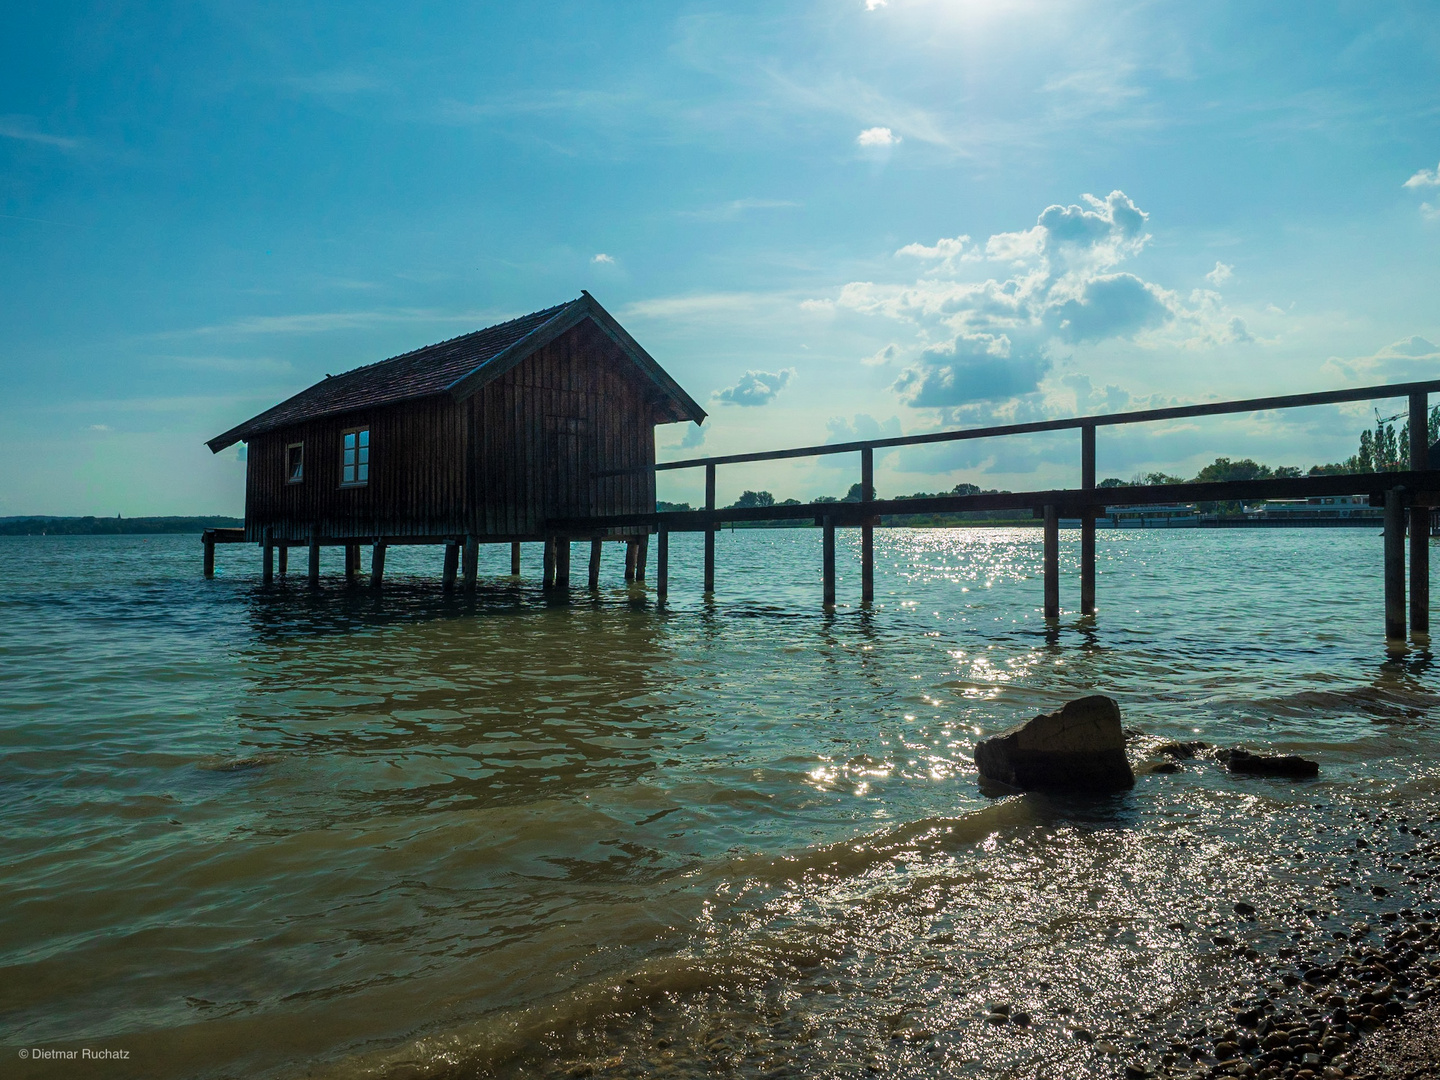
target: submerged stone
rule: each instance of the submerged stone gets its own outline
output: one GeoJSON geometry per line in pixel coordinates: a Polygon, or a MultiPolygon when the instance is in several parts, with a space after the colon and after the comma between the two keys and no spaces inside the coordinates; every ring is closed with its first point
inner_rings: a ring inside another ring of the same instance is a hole
{"type": "Polygon", "coordinates": [[[1257,775],[1302,778],[1312,778],[1318,776],[1319,766],[1317,762],[1294,755],[1272,755],[1254,754],[1239,747],[1224,753],[1223,760],[1230,772],[1257,775]]]}
{"type": "Polygon", "coordinates": [[[1054,713],[1042,714],[999,735],[983,740],[976,745],[975,760],[982,777],[1017,788],[1079,792],[1103,792],[1133,787],[1134,775],[1125,752],[1125,740],[1118,703],[1106,696],[1095,695],[1069,702],[1054,713]]]}

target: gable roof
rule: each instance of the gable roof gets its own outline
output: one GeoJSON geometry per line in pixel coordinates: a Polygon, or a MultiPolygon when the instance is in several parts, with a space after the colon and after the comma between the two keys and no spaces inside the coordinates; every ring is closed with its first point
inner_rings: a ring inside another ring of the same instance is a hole
{"type": "Polygon", "coordinates": [[[361,409],[447,393],[460,402],[558,337],[589,319],[657,386],[671,423],[687,419],[700,424],[707,414],[587,291],[575,300],[333,376],[329,377],[205,443],[214,453],[259,434],[297,423],[361,409]]]}

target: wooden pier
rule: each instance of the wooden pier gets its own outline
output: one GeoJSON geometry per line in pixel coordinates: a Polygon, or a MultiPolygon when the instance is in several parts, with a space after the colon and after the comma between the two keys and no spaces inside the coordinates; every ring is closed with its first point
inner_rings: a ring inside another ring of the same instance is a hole
{"type": "MultiPolygon", "coordinates": [[[[828,609],[837,605],[836,530],[860,529],[860,604],[874,602],[874,530],[882,518],[1027,508],[1042,525],[1043,610],[1046,620],[1057,621],[1062,615],[1059,557],[1060,519],[1081,521],[1079,615],[1088,619],[1097,613],[1095,520],[1105,514],[1106,495],[1132,506],[1365,495],[1372,506],[1384,508],[1383,570],[1386,640],[1429,637],[1429,544],[1433,508],[1440,507],[1440,469],[1431,469],[1427,433],[1429,394],[1440,391],[1440,379],[958,430],[945,432],[645,464],[594,472],[597,483],[625,476],[686,469],[704,469],[705,507],[686,511],[643,511],[548,518],[539,533],[511,538],[511,575],[519,576],[521,539],[542,543],[542,582],[548,590],[571,587],[571,544],[588,542],[587,587],[599,588],[603,543],[625,543],[625,582],[643,584],[646,580],[650,533],[657,537],[653,588],[659,605],[668,599],[671,533],[703,533],[703,592],[715,593],[715,531],[725,523],[791,520],[809,521],[821,529],[821,604],[828,609]],[[1096,486],[1096,446],[1098,429],[1132,424],[1398,398],[1407,400],[1410,426],[1409,467],[1405,471],[1277,478],[1231,482],[1166,484],[1100,490],[1096,486]],[[1078,429],[1079,485],[1072,488],[889,500],[874,498],[874,452],[891,448],[1078,429]],[[861,501],[723,508],[716,505],[716,474],[720,466],[851,453],[858,455],[861,501]]],[[[392,544],[431,544],[445,547],[441,575],[445,589],[475,589],[478,543],[501,541],[497,537],[472,534],[375,536],[363,542],[372,548],[370,586],[383,583],[386,548],[392,544]]],[[[329,545],[346,546],[346,580],[355,584],[360,572],[360,542],[352,536],[326,536],[315,530],[303,541],[273,539],[267,529],[262,537],[264,582],[272,581],[272,554],[278,547],[280,574],[285,576],[288,546],[307,547],[310,584],[319,586],[319,548],[329,545]]],[[[206,577],[214,575],[214,545],[245,541],[243,530],[208,530],[204,535],[206,577]]]]}

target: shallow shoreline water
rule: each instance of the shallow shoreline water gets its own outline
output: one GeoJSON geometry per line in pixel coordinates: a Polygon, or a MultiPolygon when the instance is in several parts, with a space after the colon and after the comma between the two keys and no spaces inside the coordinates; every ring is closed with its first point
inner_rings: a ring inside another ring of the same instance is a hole
{"type": "MultiPolygon", "coordinates": [[[[1114,1075],[1121,1060],[1073,1037],[1079,1027],[1124,1050],[1276,976],[1276,944],[1306,908],[1352,922],[1430,901],[1382,861],[1351,867],[1357,813],[1430,817],[1440,799],[1432,723],[1439,687],[1428,653],[1387,656],[1381,643],[1380,538],[1363,530],[1152,531],[1101,536],[1100,618],[1047,629],[1039,615],[1039,537],[1031,530],[882,531],[873,610],[843,605],[859,587],[852,551],[842,545],[841,610],[819,613],[819,535],[805,529],[722,533],[717,600],[699,597],[696,538],[673,537],[670,611],[621,583],[617,553],[601,592],[556,599],[502,574],[509,552],[486,551],[477,598],[443,596],[434,552],[393,551],[384,593],[345,592],[332,576],[318,599],[296,581],[264,593],[253,548],[222,550],[218,580],[201,582],[196,538],[42,538],[8,540],[0,609],[0,768],[10,797],[0,814],[0,987],[4,1046],[128,1046],[133,1062],[106,1064],[107,1076],[562,1075],[580,1073],[894,1074],[1114,1075]],[[1232,777],[1210,766],[1141,777],[1133,794],[1099,802],[980,795],[969,755],[977,738],[1085,691],[1109,692],[1148,739],[1188,738],[1303,753],[1323,764],[1313,783],[1232,777]],[[1026,1030],[984,1021],[996,1002],[1033,1016],[1026,1030]],[[1235,903],[1253,903],[1271,922],[1236,928],[1235,903]],[[1211,939],[1248,934],[1253,957],[1211,939]]],[[[60,1075],[38,1061],[21,1075],[60,1075]]]]}

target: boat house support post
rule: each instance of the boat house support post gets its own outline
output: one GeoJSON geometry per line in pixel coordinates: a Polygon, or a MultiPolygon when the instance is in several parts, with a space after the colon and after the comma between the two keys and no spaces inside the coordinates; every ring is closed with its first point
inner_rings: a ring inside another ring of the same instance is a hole
{"type": "Polygon", "coordinates": [[[279,545],[278,558],[278,573],[281,578],[286,577],[288,570],[288,544],[283,543],[279,545]]]}
{"type": "Polygon", "coordinates": [[[826,609],[833,609],[835,605],[836,589],[835,528],[833,517],[826,515],[822,518],[823,604],[826,609]]]}
{"type": "Polygon", "coordinates": [[[591,539],[588,572],[588,588],[593,591],[599,589],[603,542],[601,538],[596,537],[591,539]]]}
{"type": "Polygon", "coordinates": [[[442,576],[442,588],[448,592],[454,589],[458,572],[460,548],[458,539],[452,539],[445,542],[442,576]]]}
{"type": "Polygon", "coordinates": [[[635,545],[633,540],[627,539],[625,542],[625,558],[624,579],[627,584],[634,581],[635,577],[635,545]]]}
{"type": "MultiPolygon", "coordinates": [[[[1095,615],[1096,573],[1096,519],[1094,507],[1088,505],[1082,508],[1081,523],[1081,616],[1091,616],[1095,615]]],[[[1082,427],[1082,490],[1091,491],[1095,490],[1096,480],[1095,425],[1091,424],[1082,427]]]]}
{"type": "Polygon", "coordinates": [[[648,533],[641,536],[634,541],[635,554],[634,581],[642,584],[645,580],[648,553],[649,537],[648,533]]]}
{"type": "Polygon", "coordinates": [[[1406,629],[1404,548],[1405,534],[1405,514],[1403,489],[1394,488],[1385,492],[1384,535],[1384,570],[1385,632],[1387,641],[1403,641],[1406,629]]]}
{"type": "MultiPolygon", "coordinates": [[[[1431,509],[1427,506],[1411,506],[1410,511],[1410,572],[1409,597],[1410,631],[1413,636],[1429,638],[1430,581],[1429,558],[1431,509]]],[[[1428,470],[1428,393],[1416,392],[1409,395],[1410,467],[1412,471],[1428,470]]]]}
{"type": "Polygon", "coordinates": [[[273,582],[274,552],[273,534],[271,526],[266,526],[263,531],[262,550],[262,584],[269,585],[273,582]]]}
{"type": "Polygon", "coordinates": [[[656,596],[658,604],[665,604],[668,592],[668,563],[669,531],[667,526],[663,523],[658,526],[657,540],[656,596]]]}
{"type": "Polygon", "coordinates": [[[371,584],[372,588],[380,588],[383,582],[385,565],[386,544],[383,539],[377,538],[374,542],[372,550],[371,584]]]}
{"type": "MultiPolygon", "coordinates": [[[[861,529],[861,554],[862,604],[870,604],[874,598],[874,531],[872,519],[868,515],[864,517],[861,529]]],[[[862,505],[874,501],[873,448],[867,447],[861,450],[861,497],[862,505]]]]}
{"type": "Polygon", "coordinates": [[[310,589],[318,589],[320,582],[320,534],[318,525],[313,525],[311,531],[309,542],[308,582],[310,589]]]}
{"type": "MultiPolygon", "coordinates": [[[[704,527],[704,549],[703,592],[709,594],[714,592],[715,568],[715,523],[709,520],[704,527]]],[[[706,510],[714,512],[716,497],[716,466],[712,463],[705,466],[706,486],[706,510]]]]}
{"type": "Polygon", "coordinates": [[[360,544],[348,543],[345,546],[345,570],[346,582],[348,586],[353,586],[358,582],[361,572],[361,563],[360,544]]]}
{"type": "Polygon", "coordinates": [[[511,576],[519,577],[521,571],[521,543],[517,541],[511,543],[511,576]]]}
{"type": "Polygon", "coordinates": [[[215,536],[213,530],[205,530],[202,535],[203,547],[203,576],[207,579],[213,579],[215,571],[215,536]]]}
{"type": "Polygon", "coordinates": [[[1046,504],[1043,509],[1043,568],[1044,590],[1044,616],[1046,620],[1058,620],[1060,613],[1058,552],[1059,544],[1058,514],[1057,509],[1053,504],[1046,504]]]}
{"type": "Polygon", "coordinates": [[[478,570],[478,538],[473,534],[467,534],[464,539],[462,565],[463,587],[465,592],[475,592],[478,570]]]}
{"type": "Polygon", "coordinates": [[[568,589],[570,585],[571,551],[571,540],[567,537],[557,537],[554,541],[554,563],[555,587],[562,589],[568,589]]]}
{"type": "Polygon", "coordinates": [[[556,560],[555,555],[557,540],[552,536],[546,536],[544,541],[543,554],[542,588],[547,589],[554,588],[556,576],[556,560]]]}

